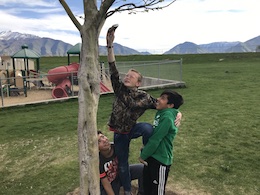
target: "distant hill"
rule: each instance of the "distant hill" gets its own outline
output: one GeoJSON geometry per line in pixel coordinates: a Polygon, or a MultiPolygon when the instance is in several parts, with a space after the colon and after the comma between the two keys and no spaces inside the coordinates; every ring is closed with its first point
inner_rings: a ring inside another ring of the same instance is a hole
{"type": "Polygon", "coordinates": [[[258,36],[243,43],[239,43],[236,45],[226,50],[226,52],[230,53],[245,52],[255,52],[258,45],[259,47],[260,45],[260,36],[258,36]]]}
{"type": "MultiPolygon", "coordinates": [[[[68,51],[73,45],[64,42],[59,40],[55,40],[50,38],[42,38],[34,35],[17,33],[19,32],[3,31],[5,32],[0,32],[0,56],[2,55],[6,55],[11,56],[21,49],[21,46],[25,44],[29,47],[28,48],[38,53],[42,56],[66,56],[68,51]]],[[[135,54],[142,55],[142,53],[130,48],[122,46],[122,45],[115,43],[114,44],[114,51],[116,55],[133,55],[135,54]]],[[[104,45],[99,47],[100,53],[100,55],[107,55],[107,49],[104,45]]]]}
{"type": "Polygon", "coordinates": [[[185,42],[178,45],[177,45],[168,51],[163,54],[188,54],[211,53],[231,53],[252,52],[256,52],[257,48],[260,44],[260,36],[258,36],[243,43],[241,42],[217,42],[206,44],[197,45],[197,44],[189,42],[185,42]]]}
{"type": "MultiPolygon", "coordinates": [[[[114,52],[117,55],[143,55],[143,53],[139,52],[136,50],[123,46],[117,43],[115,43],[113,44],[114,52]]],[[[99,46],[99,54],[102,55],[107,55],[107,50],[106,46],[99,46]]]]}
{"type": "Polygon", "coordinates": [[[212,42],[214,43],[204,44],[198,45],[202,48],[208,53],[224,53],[230,48],[240,43],[241,42],[212,42]]]}
{"type": "Polygon", "coordinates": [[[206,50],[205,50],[201,47],[200,46],[195,44],[191,42],[185,42],[183,43],[178,45],[166,52],[163,54],[193,54],[206,53],[206,50]]]}
{"type": "MultiPolygon", "coordinates": [[[[64,42],[59,40],[55,40],[50,38],[42,38],[34,35],[18,33],[18,32],[4,31],[0,33],[0,56],[5,55],[11,56],[21,49],[21,46],[25,44],[27,45],[29,49],[33,50],[38,53],[42,56],[66,56],[68,51],[73,45],[64,42]]],[[[260,36],[258,36],[249,40],[245,42],[217,42],[206,44],[197,45],[197,44],[190,42],[185,42],[177,45],[171,49],[163,54],[189,54],[212,53],[221,53],[244,52],[253,52],[258,51],[257,48],[260,44],[260,36]]],[[[127,47],[121,45],[117,43],[114,43],[114,51],[116,55],[150,55],[150,52],[140,52],[134,49],[127,47]]],[[[104,46],[99,46],[99,55],[107,55],[107,48],[104,46]]]]}
{"type": "Polygon", "coordinates": [[[259,36],[244,42],[217,42],[206,44],[197,45],[197,44],[189,42],[185,42],[177,45],[171,49],[164,53],[165,54],[190,54],[211,53],[230,53],[251,52],[256,52],[257,48],[260,44],[260,36],[259,36]]]}

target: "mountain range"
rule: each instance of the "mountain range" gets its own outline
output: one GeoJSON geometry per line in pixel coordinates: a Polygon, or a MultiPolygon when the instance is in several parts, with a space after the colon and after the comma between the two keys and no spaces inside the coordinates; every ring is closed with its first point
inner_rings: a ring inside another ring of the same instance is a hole
{"type": "MultiPolygon", "coordinates": [[[[34,35],[28,34],[24,34],[17,32],[8,31],[0,32],[0,56],[4,55],[11,56],[20,50],[22,45],[27,45],[29,49],[33,50],[38,53],[42,56],[66,56],[68,51],[73,45],[64,42],[59,40],[55,40],[50,38],[42,38],[34,35]]],[[[260,35],[245,42],[217,42],[206,44],[197,45],[197,44],[190,42],[185,42],[177,45],[171,49],[165,52],[164,54],[190,54],[213,53],[230,53],[253,52],[260,52],[260,35]]],[[[117,43],[114,43],[114,51],[116,55],[149,55],[149,52],[140,52],[134,49],[121,45],[117,43]]],[[[107,55],[107,50],[105,46],[99,46],[99,55],[107,55]]]]}

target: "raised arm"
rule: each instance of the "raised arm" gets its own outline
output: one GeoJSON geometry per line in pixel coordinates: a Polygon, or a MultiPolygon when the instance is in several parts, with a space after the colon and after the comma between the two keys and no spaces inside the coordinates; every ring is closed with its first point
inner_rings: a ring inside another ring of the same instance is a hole
{"type": "Polygon", "coordinates": [[[113,44],[115,36],[115,26],[110,27],[108,30],[106,38],[107,42],[107,46],[108,56],[107,55],[108,60],[110,76],[113,89],[115,94],[117,94],[120,90],[121,86],[122,88],[122,83],[119,77],[119,73],[116,66],[115,59],[113,44]]]}
{"type": "Polygon", "coordinates": [[[115,37],[114,35],[115,31],[115,27],[111,26],[113,27],[109,28],[109,30],[108,30],[106,39],[107,41],[108,59],[108,63],[115,62],[115,57],[113,47],[114,37],[115,37]]]}

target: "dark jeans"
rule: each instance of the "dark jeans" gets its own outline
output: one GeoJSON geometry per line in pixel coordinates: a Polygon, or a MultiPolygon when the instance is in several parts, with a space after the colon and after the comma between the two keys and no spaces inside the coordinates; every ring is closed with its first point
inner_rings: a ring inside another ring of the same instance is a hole
{"type": "MultiPolygon", "coordinates": [[[[133,164],[129,166],[129,170],[130,168],[131,180],[134,180],[138,179],[138,193],[139,191],[142,195],[144,193],[143,186],[143,171],[144,165],[142,164],[133,164]]],[[[119,195],[120,189],[120,188],[122,185],[118,176],[117,179],[116,179],[111,183],[113,190],[115,194],[115,195],[119,195]]],[[[106,191],[105,190],[101,184],[101,195],[107,195],[106,191]]]]}
{"type": "Polygon", "coordinates": [[[131,139],[134,139],[139,137],[142,136],[142,140],[144,145],[148,142],[149,137],[152,135],[153,129],[152,125],[148,123],[137,123],[131,130],[129,134],[124,134],[114,133],[114,141],[115,151],[118,158],[119,168],[118,166],[119,171],[119,175],[123,188],[124,186],[124,191],[131,191],[131,175],[130,175],[128,159],[129,155],[129,147],[131,139]]]}

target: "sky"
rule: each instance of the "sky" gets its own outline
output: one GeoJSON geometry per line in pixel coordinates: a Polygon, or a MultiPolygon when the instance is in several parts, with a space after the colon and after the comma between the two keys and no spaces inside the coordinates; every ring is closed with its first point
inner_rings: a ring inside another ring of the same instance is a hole
{"type": "MultiPolygon", "coordinates": [[[[259,23],[260,15],[259,0],[177,0],[173,4],[164,9],[156,11],[150,11],[146,13],[128,14],[127,12],[117,13],[107,19],[101,31],[99,39],[99,45],[106,45],[105,37],[108,28],[114,24],[118,24],[119,26],[116,31],[115,38],[115,42],[127,47],[140,51],[148,51],[155,54],[160,54],[165,52],[177,45],[188,41],[197,44],[205,44],[215,42],[230,42],[237,41],[244,42],[260,35],[260,27],[259,23]]],[[[9,31],[36,35],[40,37],[46,37],[63,41],[74,45],[81,42],[79,32],[65,12],[58,0],[0,0],[0,32],[5,31],[9,31]]],[[[84,20],[77,16],[83,16],[83,0],[66,0],[72,11],[81,24],[84,20]]]]}

